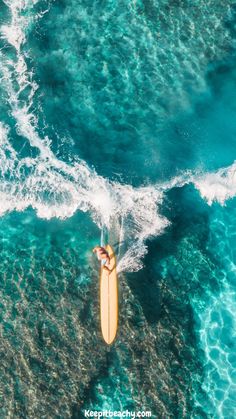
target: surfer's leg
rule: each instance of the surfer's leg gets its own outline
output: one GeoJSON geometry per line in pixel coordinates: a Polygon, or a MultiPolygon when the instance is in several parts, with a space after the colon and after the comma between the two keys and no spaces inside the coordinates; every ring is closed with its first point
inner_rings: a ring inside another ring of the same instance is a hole
{"type": "Polygon", "coordinates": [[[103,268],[109,272],[110,274],[112,272],[108,267],[104,265],[103,268]]]}
{"type": "Polygon", "coordinates": [[[109,269],[107,265],[106,267],[107,261],[109,265],[109,263],[108,259],[106,259],[104,264],[103,267],[110,273],[113,271],[109,269]]]}

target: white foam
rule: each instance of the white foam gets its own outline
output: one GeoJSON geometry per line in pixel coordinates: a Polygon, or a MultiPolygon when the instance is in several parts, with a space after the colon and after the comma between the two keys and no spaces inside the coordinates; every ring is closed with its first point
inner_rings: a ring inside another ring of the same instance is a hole
{"type": "Polygon", "coordinates": [[[201,195],[208,203],[210,205],[214,202],[218,202],[223,206],[227,200],[236,196],[236,161],[232,165],[226,168],[222,168],[215,172],[205,174],[198,176],[194,180],[194,184],[199,191],[201,195]]]}
{"type": "Polygon", "coordinates": [[[1,33],[3,37],[7,40],[9,44],[13,46],[18,53],[26,40],[25,30],[29,24],[29,20],[34,18],[28,14],[27,17],[22,15],[22,12],[27,9],[31,9],[37,4],[39,0],[2,0],[8,8],[11,14],[11,21],[9,25],[2,25],[1,29],[1,33]]]}

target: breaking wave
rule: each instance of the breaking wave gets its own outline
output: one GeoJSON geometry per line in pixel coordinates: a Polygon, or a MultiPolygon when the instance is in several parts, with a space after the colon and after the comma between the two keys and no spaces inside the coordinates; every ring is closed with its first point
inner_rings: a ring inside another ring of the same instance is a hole
{"type": "Polygon", "coordinates": [[[210,205],[214,202],[218,202],[223,206],[227,200],[235,197],[236,193],[236,161],[232,165],[226,168],[222,168],[215,172],[205,174],[194,180],[194,184],[199,191],[201,195],[208,203],[210,205]]]}

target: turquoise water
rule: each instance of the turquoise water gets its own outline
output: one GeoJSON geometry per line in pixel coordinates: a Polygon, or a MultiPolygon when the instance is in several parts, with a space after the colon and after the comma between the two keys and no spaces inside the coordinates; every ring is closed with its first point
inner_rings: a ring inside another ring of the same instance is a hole
{"type": "Polygon", "coordinates": [[[121,1],[95,2],[68,0],[5,0],[0,2],[0,111],[0,250],[1,256],[0,309],[0,418],[83,418],[85,410],[149,410],[154,418],[236,418],[235,302],[236,298],[235,272],[236,118],[235,80],[236,10],[234,1],[121,1]],[[119,334],[109,352],[101,338],[99,322],[98,287],[98,266],[90,250],[105,237],[115,247],[118,257],[120,300],[119,334]]]}

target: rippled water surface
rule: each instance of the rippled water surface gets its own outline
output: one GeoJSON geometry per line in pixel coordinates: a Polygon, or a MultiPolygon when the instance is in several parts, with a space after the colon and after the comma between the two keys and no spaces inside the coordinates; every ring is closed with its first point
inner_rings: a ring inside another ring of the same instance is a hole
{"type": "Polygon", "coordinates": [[[0,273],[0,418],[83,418],[85,410],[150,410],[153,418],[236,418],[236,348],[235,325],[236,279],[236,251],[235,210],[236,178],[235,147],[236,143],[235,46],[236,5],[233,0],[126,1],[30,0],[1,0],[0,5],[0,249],[1,260],[0,273]],[[99,322],[99,301],[98,266],[90,250],[104,238],[114,246],[118,257],[120,304],[118,337],[109,351],[102,340],[99,322]]]}

